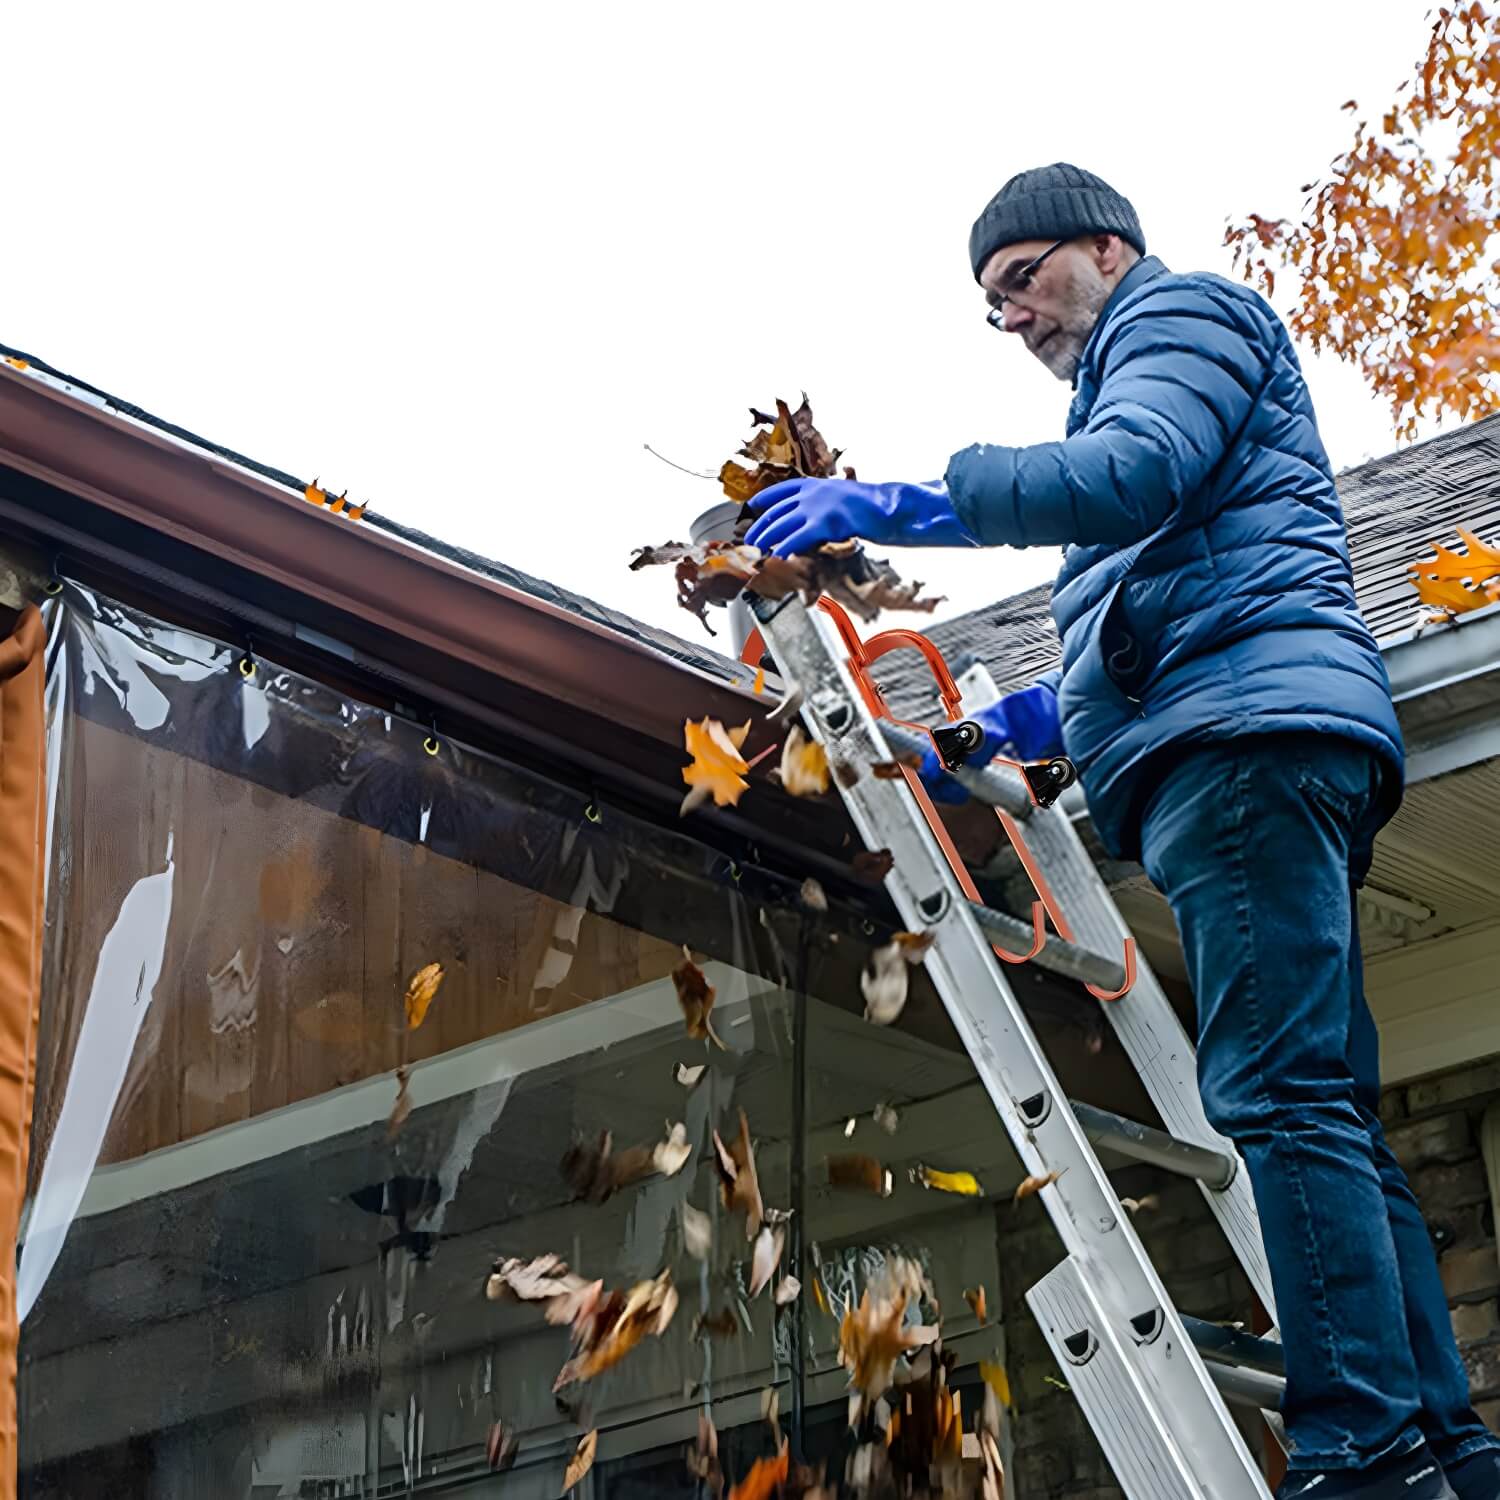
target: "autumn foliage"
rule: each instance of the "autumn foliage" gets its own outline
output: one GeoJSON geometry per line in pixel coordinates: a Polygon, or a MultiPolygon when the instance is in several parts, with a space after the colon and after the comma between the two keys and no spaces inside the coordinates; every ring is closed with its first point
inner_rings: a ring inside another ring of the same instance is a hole
{"type": "MultiPolygon", "coordinates": [[[[1225,233],[1238,267],[1270,296],[1277,285],[1274,261],[1300,278],[1289,328],[1318,352],[1327,349],[1358,366],[1376,393],[1390,402],[1400,436],[1414,438],[1420,417],[1448,415],[1467,420],[1500,411],[1500,210],[1495,177],[1500,150],[1500,15],[1476,0],[1435,12],[1425,57],[1390,108],[1357,122],[1354,139],[1321,179],[1304,185],[1303,215],[1297,220],[1250,215],[1225,233]]],[[[1343,108],[1362,117],[1357,100],[1343,108]]]]}

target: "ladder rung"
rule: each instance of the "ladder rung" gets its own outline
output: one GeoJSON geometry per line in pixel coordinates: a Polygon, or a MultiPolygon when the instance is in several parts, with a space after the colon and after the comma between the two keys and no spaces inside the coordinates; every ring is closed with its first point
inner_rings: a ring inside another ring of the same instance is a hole
{"type": "MultiPolygon", "coordinates": [[[[962,766],[950,773],[976,800],[1001,809],[1019,820],[1030,818],[1034,805],[1031,796],[1019,774],[999,767],[974,768],[962,766]]],[[[923,754],[932,747],[926,737],[882,719],[879,723],[880,732],[894,751],[910,754],[923,754]]]]}
{"type": "Polygon", "coordinates": [[[1284,1349],[1279,1342],[1249,1334],[1240,1329],[1224,1326],[1183,1315],[1183,1326],[1197,1349],[1208,1362],[1245,1368],[1279,1378],[1284,1375],[1284,1349]]]}
{"type": "MultiPolygon", "coordinates": [[[[1049,935],[1041,950],[1032,961],[1038,966],[1088,984],[1111,990],[1118,990],[1125,984],[1125,969],[1118,960],[1107,958],[1077,944],[1049,935]]],[[[970,902],[971,911],[982,930],[1010,952],[1023,953],[1028,951],[1033,940],[1033,929],[1029,923],[976,902],[970,902]]]]}
{"type": "Polygon", "coordinates": [[[1278,1411],[1285,1392],[1285,1378],[1238,1366],[1220,1364],[1206,1358],[1204,1366],[1210,1378],[1226,1402],[1232,1405],[1253,1407],[1262,1410],[1269,1415],[1278,1411]]]}
{"type": "Polygon", "coordinates": [[[1070,1101],[1081,1126],[1095,1145],[1107,1147],[1129,1157],[1199,1181],[1211,1189],[1222,1190],[1234,1179],[1238,1165],[1236,1158],[1226,1153],[1189,1142],[1152,1127],[1086,1104],[1070,1101]]]}

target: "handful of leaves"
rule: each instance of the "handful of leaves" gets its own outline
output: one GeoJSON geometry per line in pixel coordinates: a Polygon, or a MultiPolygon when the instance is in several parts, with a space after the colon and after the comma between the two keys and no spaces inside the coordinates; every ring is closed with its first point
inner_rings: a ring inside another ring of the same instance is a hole
{"type": "MultiPolygon", "coordinates": [[[[764,598],[780,599],[796,591],[809,603],[825,592],[865,622],[873,621],[883,607],[931,612],[942,599],[921,596],[922,583],[904,584],[890,564],[869,558],[856,541],[829,544],[815,552],[793,558],[777,558],[743,542],[753,515],[743,509],[732,540],[690,544],[674,542],[638,548],[630,564],[633,571],[651,565],[675,565],[679,605],[698,617],[713,635],[706,608],[710,603],[727,604],[747,588],[764,598]]],[[[752,461],[749,466],[730,458],[718,473],[724,494],[744,507],[769,486],[797,477],[836,478],[840,450],[830,449],[814,424],[805,393],[796,412],[778,398],[774,417],[751,407],[751,419],[758,429],[737,454],[752,461]]],[[[844,478],[854,479],[854,469],[845,465],[844,478]]]]}

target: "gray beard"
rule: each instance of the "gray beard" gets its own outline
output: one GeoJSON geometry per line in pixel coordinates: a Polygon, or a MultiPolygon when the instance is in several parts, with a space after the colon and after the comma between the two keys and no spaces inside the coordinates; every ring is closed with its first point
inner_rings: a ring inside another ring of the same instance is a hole
{"type": "Polygon", "coordinates": [[[1036,356],[1058,380],[1073,382],[1083,352],[1112,290],[1092,266],[1085,264],[1074,268],[1064,295],[1064,312],[1057,331],[1036,351],[1036,356]]]}

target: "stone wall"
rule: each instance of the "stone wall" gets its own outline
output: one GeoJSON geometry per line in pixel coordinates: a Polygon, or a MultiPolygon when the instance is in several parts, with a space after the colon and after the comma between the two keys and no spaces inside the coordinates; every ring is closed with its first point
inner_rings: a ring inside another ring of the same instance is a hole
{"type": "MultiPolygon", "coordinates": [[[[1390,1144],[1408,1172],[1437,1244],[1455,1328],[1470,1374],[1477,1411],[1492,1428],[1500,1431],[1500,1264],[1482,1140],[1492,1134],[1500,1145],[1500,1057],[1386,1090],[1381,1106],[1390,1144]]],[[[1120,1490],[1024,1300],[1025,1290],[1061,1258],[1061,1246],[1039,1203],[1033,1200],[997,1211],[1009,1370],[1014,1406],[1013,1500],[1119,1500],[1120,1490]]],[[[1134,1221],[1180,1311],[1211,1320],[1251,1321],[1253,1301],[1249,1285],[1194,1184],[1139,1166],[1113,1175],[1119,1192],[1142,1203],[1134,1221]]],[[[1263,1441],[1254,1413],[1236,1413],[1257,1446],[1263,1441]]]]}

